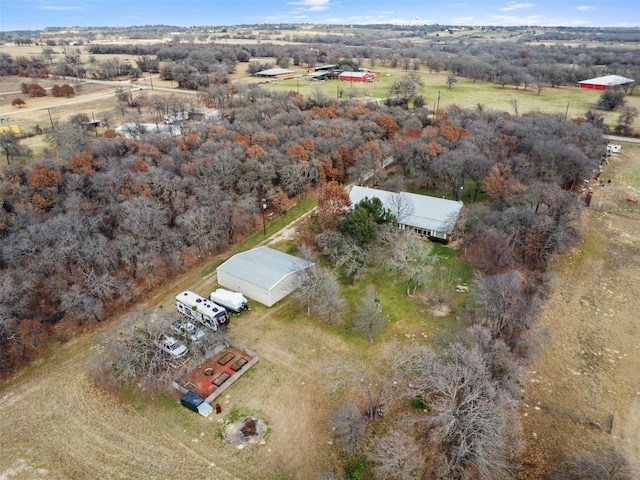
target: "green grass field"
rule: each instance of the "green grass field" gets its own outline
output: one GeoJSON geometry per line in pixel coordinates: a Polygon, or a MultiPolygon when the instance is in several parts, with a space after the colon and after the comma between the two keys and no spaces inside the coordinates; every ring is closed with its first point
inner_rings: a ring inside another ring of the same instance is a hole
{"type": "MultiPolygon", "coordinates": [[[[513,102],[517,103],[518,115],[533,112],[551,113],[565,115],[570,119],[584,116],[587,110],[598,110],[597,102],[602,92],[570,86],[556,88],[546,87],[539,95],[533,85],[526,90],[522,87],[517,89],[510,85],[503,86],[490,82],[484,82],[458,77],[456,85],[449,89],[446,83],[448,73],[432,74],[422,70],[418,72],[423,83],[420,93],[425,99],[427,109],[438,107],[442,109],[454,105],[464,108],[482,108],[516,114],[513,102]]],[[[298,92],[306,98],[319,98],[367,101],[382,101],[388,97],[391,86],[408,73],[402,69],[378,66],[371,69],[379,73],[377,77],[372,83],[355,83],[336,80],[320,81],[310,81],[305,78],[306,69],[294,69],[296,78],[274,81],[263,84],[264,88],[298,92]]],[[[619,112],[598,111],[604,115],[605,123],[611,127],[615,126],[619,112]]],[[[629,104],[640,109],[640,96],[636,95],[626,97],[629,104]]],[[[640,119],[636,119],[634,126],[636,130],[640,130],[640,119]]]]}

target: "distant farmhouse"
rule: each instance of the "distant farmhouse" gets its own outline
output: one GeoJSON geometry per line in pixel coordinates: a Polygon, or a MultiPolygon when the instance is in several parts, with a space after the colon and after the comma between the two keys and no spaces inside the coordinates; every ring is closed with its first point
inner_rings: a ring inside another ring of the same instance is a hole
{"type": "Polygon", "coordinates": [[[159,134],[163,136],[168,136],[175,137],[181,135],[181,129],[177,126],[165,124],[142,123],[132,122],[125,122],[114,130],[125,138],[134,139],[141,139],[145,134],[150,133],[159,134]]]}
{"type": "Polygon", "coordinates": [[[604,90],[631,87],[635,80],[615,75],[608,75],[578,82],[578,86],[581,88],[585,88],[599,90],[604,90]]]}
{"type": "Polygon", "coordinates": [[[220,110],[204,107],[194,107],[189,113],[189,119],[195,121],[206,121],[210,120],[213,121],[217,121],[222,119],[222,114],[220,110]]]}
{"type": "Polygon", "coordinates": [[[398,218],[399,228],[403,230],[410,230],[419,236],[447,243],[452,237],[455,227],[458,222],[464,206],[462,202],[449,200],[435,197],[404,192],[398,193],[358,186],[354,186],[349,194],[353,206],[365,198],[379,198],[384,207],[398,216],[395,211],[398,203],[403,203],[403,209],[405,213],[398,218]]]}

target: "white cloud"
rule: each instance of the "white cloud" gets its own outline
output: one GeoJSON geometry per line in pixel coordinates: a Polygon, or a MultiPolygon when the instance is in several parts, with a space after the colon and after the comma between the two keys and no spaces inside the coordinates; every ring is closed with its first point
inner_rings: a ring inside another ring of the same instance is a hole
{"type": "Polygon", "coordinates": [[[328,10],[330,7],[330,0],[301,0],[297,1],[287,2],[288,5],[296,6],[294,12],[318,12],[328,10]]]}
{"type": "Polygon", "coordinates": [[[37,8],[44,10],[66,11],[79,10],[83,8],[79,6],[62,6],[50,5],[46,5],[44,6],[40,6],[37,8]]]}
{"type": "Polygon", "coordinates": [[[290,5],[298,5],[302,7],[313,7],[311,8],[323,7],[328,8],[329,6],[330,0],[300,0],[302,1],[286,2],[290,5]]]}
{"type": "Polygon", "coordinates": [[[510,11],[522,9],[531,8],[535,6],[535,4],[531,3],[520,3],[510,2],[507,7],[502,8],[499,10],[504,11],[510,11]]]}
{"type": "Polygon", "coordinates": [[[588,11],[597,10],[597,7],[589,6],[578,6],[576,9],[580,11],[588,11]]]}

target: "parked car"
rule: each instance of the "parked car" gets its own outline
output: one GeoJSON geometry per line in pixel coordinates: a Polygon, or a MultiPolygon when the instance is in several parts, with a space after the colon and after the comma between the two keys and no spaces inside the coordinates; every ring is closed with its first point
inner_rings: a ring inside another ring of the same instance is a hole
{"type": "Polygon", "coordinates": [[[178,358],[184,357],[188,352],[187,347],[181,342],[175,338],[167,335],[163,335],[159,341],[159,346],[163,351],[167,353],[173,357],[178,358]]]}
{"type": "Polygon", "coordinates": [[[172,331],[176,333],[179,337],[187,339],[192,342],[197,342],[201,340],[205,336],[205,332],[197,327],[191,322],[183,322],[182,320],[178,320],[171,325],[172,331]]]}

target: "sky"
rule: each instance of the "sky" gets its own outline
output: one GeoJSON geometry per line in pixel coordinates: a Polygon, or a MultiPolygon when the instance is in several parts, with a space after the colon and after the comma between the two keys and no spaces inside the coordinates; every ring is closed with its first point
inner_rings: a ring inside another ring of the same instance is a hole
{"type": "Polygon", "coordinates": [[[541,26],[640,27],[640,0],[541,0],[525,1],[487,0],[482,1],[414,0],[0,0],[0,32],[23,29],[35,30],[47,27],[90,26],[172,25],[176,26],[231,25],[265,23],[298,23],[353,24],[384,23],[409,25],[428,24],[461,25],[496,25],[507,26],[530,25],[541,26]]]}

